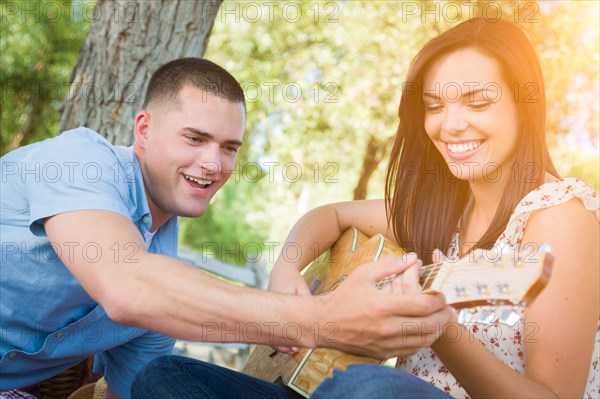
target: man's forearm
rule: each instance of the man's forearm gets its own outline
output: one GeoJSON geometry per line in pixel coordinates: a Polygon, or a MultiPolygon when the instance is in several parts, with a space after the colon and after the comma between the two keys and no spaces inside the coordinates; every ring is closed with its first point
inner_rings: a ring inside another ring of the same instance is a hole
{"type": "Polygon", "coordinates": [[[127,265],[119,270],[120,277],[114,285],[108,300],[111,305],[107,310],[110,317],[122,324],[131,325],[162,333],[176,338],[197,341],[228,342],[249,342],[314,347],[319,336],[314,333],[315,325],[321,318],[317,298],[270,293],[234,285],[209,275],[172,258],[154,254],[143,254],[137,263],[127,265]]]}
{"type": "Polygon", "coordinates": [[[90,296],[99,303],[113,320],[178,338],[201,341],[252,342],[281,346],[329,347],[352,353],[384,358],[413,353],[419,348],[430,344],[438,337],[419,327],[407,330],[407,324],[412,326],[444,325],[449,319],[452,312],[446,307],[443,295],[405,295],[377,290],[376,283],[387,276],[401,274],[416,261],[416,257],[385,257],[374,263],[359,266],[330,294],[316,297],[274,293],[239,287],[210,276],[175,259],[138,250],[135,259],[120,259],[109,255],[115,243],[132,243],[142,248],[144,244],[141,236],[130,220],[114,212],[88,210],[63,213],[46,219],[44,224],[49,240],[62,248],[73,242],[93,242],[105,255],[93,263],[81,253],[62,253],[61,260],[90,296]],[[85,230],[79,227],[94,225],[94,229],[85,230]]]}

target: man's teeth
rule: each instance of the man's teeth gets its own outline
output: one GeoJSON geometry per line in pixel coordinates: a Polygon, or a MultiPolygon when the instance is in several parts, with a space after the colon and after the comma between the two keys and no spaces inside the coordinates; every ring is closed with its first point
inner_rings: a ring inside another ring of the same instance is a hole
{"type": "Polygon", "coordinates": [[[212,183],[211,181],[203,180],[199,179],[186,175],[184,175],[185,178],[189,180],[193,181],[201,185],[208,185],[212,183]]]}
{"type": "Polygon", "coordinates": [[[471,151],[477,148],[481,145],[482,141],[475,141],[471,142],[458,144],[451,144],[449,143],[447,144],[449,151],[453,153],[458,154],[464,153],[468,151],[471,151]]]}

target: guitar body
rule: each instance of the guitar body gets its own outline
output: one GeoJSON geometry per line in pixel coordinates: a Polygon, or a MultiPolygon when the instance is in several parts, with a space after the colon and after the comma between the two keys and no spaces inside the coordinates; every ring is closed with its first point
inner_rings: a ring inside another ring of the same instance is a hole
{"type": "MultiPolygon", "coordinates": [[[[445,295],[447,303],[459,308],[493,304],[523,305],[534,300],[548,282],[551,272],[552,258],[549,248],[543,246],[535,252],[525,254],[475,250],[463,259],[424,266],[419,270],[419,281],[423,289],[438,291],[445,295]]],[[[302,349],[294,355],[287,355],[267,346],[257,345],[242,370],[246,374],[271,382],[287,386],[308,398],[323,380],[332,376],[334,369],[345,370],[351,365],[368,363],[381,364],[381,360],[357,356],[326,348],[302,349]]],[[[369,238],[353,227],[342,234],[330,250],[313,262],[303,275],[313,295],[323,295],[336,289],[355,268],[362,264],[372,262],[386,255],[402,255],[405,251],[379,234],[369,238]]],[[[378,288],[395,277],[390,276],[377,283],[378,288]]]]}
{"type": "MultiPolygon", "coordinates": [[[[293,356],[278,352],[267,346],[257,345],[252,352],[242,371],[246,374],[275,383],[286,385],[306,397],[310,395],[323,380],[330,377],[335,369],[345,370],[349,365],[367,363],[381,364],[383,361],[366,357],[350,355],[336,350],[323,348],[311,349],[302,349],[293,356]]],[[[400,255],[404,253],[400,248],[380,235],[369,238],[355,228],[350,228],[342,234],[336,243],[325,253],[311,264],[309,268],[305,270],[303,276],[313,295],[322,295],[334,290],[359,265],[375,261],[381,257],[389,254],[400,255]]]]}

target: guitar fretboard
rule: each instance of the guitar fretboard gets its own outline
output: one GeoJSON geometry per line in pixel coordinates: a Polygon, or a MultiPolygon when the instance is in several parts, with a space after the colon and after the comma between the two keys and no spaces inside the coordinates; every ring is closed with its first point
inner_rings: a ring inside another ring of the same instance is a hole
{"type": "MultiPolygon", "coordinates": [[[[438,273],[443,264],[444,263],[434,263],[427,265],[421,267],[419,271],[419,283],[424,291],[425,290],[430,288],[438,273]]],[[[396,276],[396,274],[387,277],[381,280],[376,283],[376,288],[380,289],[387,283],[391,283],[396,276]]]]}

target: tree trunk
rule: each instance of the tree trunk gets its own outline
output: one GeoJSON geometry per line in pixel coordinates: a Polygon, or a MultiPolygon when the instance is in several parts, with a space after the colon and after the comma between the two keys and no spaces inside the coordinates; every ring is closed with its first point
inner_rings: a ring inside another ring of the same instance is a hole
{"type": "Polygon", "coordinates": [[[80,126],[86,126],[100,133],[115,145],[131,145],[134,117],[141,109],[150,76],[161,65],[173,59],[184,57],[202,57],[206,49],[212,27],[222,0],[138,0],[114,1],[98,0],[92,14],[83,16],[91,19],[89,32],[71,76],[70,89],[61,108],[59,132],[80,126]]]}
{"type": "Polygon", "coordinates": [[[382,141],[378,140],[375,136],[371,135],[368,142],[360,174],[359,179],[353,193],[353,200],[359,200],[366,199],[369,180],[375,171],[387,152],[387,149],[390,145],[393,138],[387,138],[382,141]]]}

